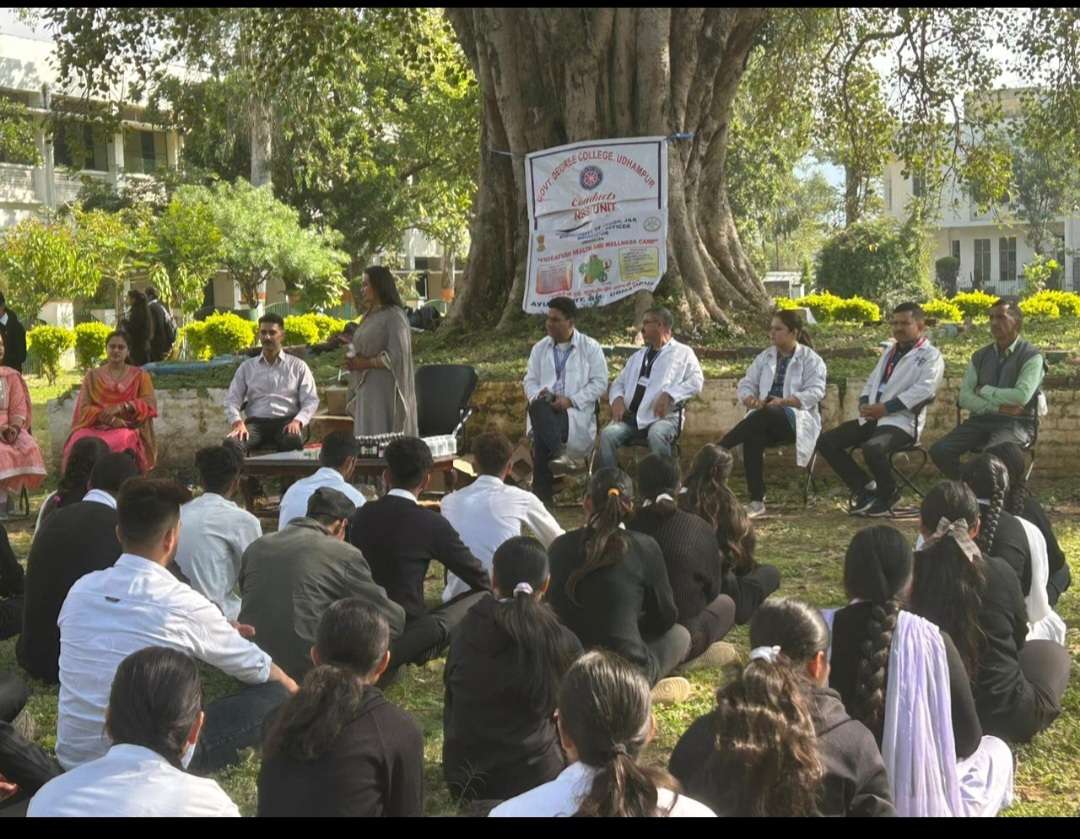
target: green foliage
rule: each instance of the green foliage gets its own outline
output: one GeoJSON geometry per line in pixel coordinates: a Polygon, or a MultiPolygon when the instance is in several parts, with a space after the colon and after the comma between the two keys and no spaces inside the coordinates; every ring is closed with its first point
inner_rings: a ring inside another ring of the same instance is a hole
{"type": "Polygon", "coordinates": [[[318,336],[317,341],[322,342],[326,341],[333,335],[341,332],[345,327],[347,322],[345,320],[336,318],[322,313],[312,313],[302,317],[309,318],[316,328],[318,336]]]}
{"type": "Polygon", "coordinates": [[[178,337],[186,343],[188,357],[199,360],[209,360],[212,355],[206,336],[206,320],[202,321],[192,321],[180,329],[178,337]]]}
{"type": "Polygon", "coordinates": [[[288,316],[284,318],[285,334],[285,346],[291,346],[315,343],[319,341],[319,328],[309,315],[301,315],[299,316],[288,316]]]}
{"type": "Polygon", "coordinates": [[[10,163],[34,166],[41,164],[41,158],[37,141],[37,130],[27,106],[4,96],[0,96],[0,161],[10,163]]]}
{"type": "Polygon", "coordinates": [[[951,297],[951,302],[960,309],[965,319],[971,319],[988,317],[990,309],[998,298],[995,296],[979,290],[962,292],[951,297]]]}
{"type": "Polygon", "coordinates": [[[931,295],[932,287],[924,259],[923,233],[911,225],[900,225],[890,218],[866,219],[850,225],[827,241],[818,257],[817,277],[820,288],[842,296],[861,295],[890,308],[904,301],[926,299],[931,295]]]}
{"type": "Polygon", "coordinates": [[[822,323],[837,322],[863,323],[868,321],[875,322],[881,319],[881,309],[873,302],[857,296],[845,299],[828,292],[822,292],[794,300],[783,298],[776,299],[777,308],[788,309],[804,307],[809,309],[817,321],[822,323]]]}
{"type": "Polygon", "coordinates": [[[205,194],[193,187],[180,187],[174,194],[154,226],[157,259],[165,272],[159,280],[158,292],[170,306],[190,314],[202,304],[204,285],[216,274],[223,252],[222,233],[215,223],[212,210],[205,198],[205,194]]]}
{"type": "Polygon", "coordinates": [[[863,298],[856,296],[844,300],[832,309],[832,319],[837,322],[848,322],[853,323],[876,322],[881,320],[881,311],[877,304],[863,298]]]}
{"type": "Polygon", "coordinates": [[[138,204],[112,212],[101,209],[86,211],[77,202],[71,211],[76,228],[76,238],[80,249],[86,257],[97,265],[101,273],[103,285],[107,285],[113,297],[110,302],[119,310],[122,306],[121,295],[133,272],[147,269],[151,264],[155,250],[153,231],[154,220],[151,208],[145,204],[138,204]]]}
{"type": "Polygon", "coordinates": [[[212,357],[237,353],[253,345],[257,332],[257,323],[242,318],[231,313],[215,313],[204,320],[203,345],[212,357]]]}
{"type": "Polygon", "coordinates": [[[963,313],[960,307],[950,300],[938,298],[930,300],[922,304],[923,311],[927,317],[937,318],[939,321],[952,322],[958,322],[963,320],[963,313]]]}
{"type": "Polygon", "coordinates": [[[1051,300],[1043,298],[1032,297],[1020,301],[1020,309],[1026,319],[1034,321],[1047,320],[1057,320],[1062,316],[1057,304],[1051,300]]]}
{"type": "Polygon", "coordinates": [[[950,255],[936,259],[935,266],[935,274],[938,285],[947,293],[952,294],[956,292],[957,282],[960,265],[960,260],[950,255]]]}
{"type": "Polygon", "coordinates": [[[799,308],[804,305],[802,301],[807,298],[803,298],[798,300],[787,297],[778,297],[773,300],[775,309],[783,310],[799,308]]]}
{"type": "Polygon", "coordinates": [[[87,370],[95,366],[105,358],[107,337],[114,330],[107,324],[96,322],[90,322],[76,325],[74,331],[74,345],[77,362],[82,370],[87,370]]]}
{"type": "Polygon", "coordinates": [[[287,294],[291,297],[299,297],[305,308],[325,308],[339,304],[348,284],[343,271],[349,260],[348,255],[337,249],[343,238],[336,230],[322,230],[296,227],[290,229],[286,241],[281,242],[275,258],[275,270],[284,283],[287,294]]]}
{"type": "Polygon", "coordinates": [[[28,348],[40,359],[43,371],[50,385],[56,382],[59,371],[60,357],[66,351],[73,347],[76,339],[75,332],[63,327],[44,325],[29,330],[27,334],[28,348]]]}
{"type": "Polygon", "coordinates": [[[1042,255],[1037,255],[1023,267],[1023,282],[1024,294],[1029,296],[1037,294],[1050,286],[1052,280],[1059,271],[1061,266],[1056,260],[1042,255]]]}
{"type": "Polygon", "coordinates": [[[1073,318],[1080,318],[1080,294],[1057,290],[1044,290],[1027,299],[1031,301],[1048,301],[1057,306],[1062,317],[1073,318]]]}
{"type": "Polygon", "coordinates": [[[101,269],[94,255],[84,252],[70,226],[62,223],[49,223],[36,219],[28,219],[7,230],[0,246],[0,273],[7,301],[26,323],[32,322],[46,302],[52,299],[88,298],[94,295],[101,280],[101,269]]]}

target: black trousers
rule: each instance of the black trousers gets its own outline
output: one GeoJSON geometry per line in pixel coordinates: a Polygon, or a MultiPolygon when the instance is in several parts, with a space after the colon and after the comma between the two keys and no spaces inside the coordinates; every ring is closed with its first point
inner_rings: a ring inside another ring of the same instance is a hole
{"type": "Polygon", "coordinates": [[[723,639],[735,624],[736,607],[732,598],[725,594],[721,594],[698,614],[688,618],[683,623],[692,638],[686,661],[695,658],[703,654],[711,644],[723,639]]]}
{"type": "Polygon", "coordinates": [[[891,471],[888,457],[890,453],[911,445],[913,438],[909,433],[892,426],[879,427],[874,419],[860,425],[857,420],[850,420],[820,435],[817,444],[817,450],[853,493],[861,491],[870,480],[865,471],[853,460],[850,450],[861,446],[865,463],[877,484],[877,497],[883,500],[890,500],[896,491],[896,484],[891,471]]]}
{"type": "Polygon", "coordinates": [[[998,414],[982,414],[971,416],[930,447],[929,452],[931,459],[946,478],[958,481],[961,471],[961,457],[976,448],[984,449],[1005,442],[1013,442],[1024,448],[1031,442],[1033,426],[1030,420],[1025,418],[1011,418],[998,414]]]}
{"type": "Polygon", "coordinates": [[[226,438],[225,443],[238,446],[245,455],[249,452],[264,447],[273,447],[279,452],[299,450],[303,448],[303,438],[301,434],[286,434],[284,429],[295,417],[291,416],[280,418],[260,418],[248,417],[244,421],[249,433],[248,441],[240,441],[233,438],[226,438]]]}
{"type": "Polygon", "coordinates": [[[490,596],[488,592],[466,592],[430,611],[407,622],[404,633],[390,643],[391,659],[388,675],[404,664],[423,664],[441,654],[448,646],[451,633],[474,605],[486,596],[490,596]]]}
{"type": "Polygon", "coordinates": [[[47,782],[61,773],[62,769],[54,758],[34,743],[26,739],[13,728],[12,722],[25,705],[30,691],[13,673],[2,672],[0,676],[0,772],[6,779],[19,785],[21,791],[11,799],[0,802],[0,810],[7,810],[12,814],[21,814],[30,797],[47,782]]]}
{"type": "Polygon", "coordinates": [[[1057,571],[1050,576],[1047,586],[1048,600],[1051,607],[1055,606],[1062,593],[1068,588],[1071,583],[1071,573],[1068,564],[1065,564],[1057,571]]]}
{"type": "Polygon", "coordinates": [[[645,639],[645,643],[649,651],[651,668],[649,675],[651,684],[655,685],[659,680],[665,677],[683,662],[687,660],[692,641],[690,634],[686,627],[679,623],[675,623],[666,632],[652,639],[645,639]]]}
{"type": "Polygon", "coordinates": [[[22,629],[23,607],[23,596],[0,598],[0,641],[20,634],[22,629]]]}
{"type": "Polygon", "coordinates": [[[549,465],[550,460],[556,455],[568,439],[569,429],[569,419],[568,412],[555,411],[549,402],[537,399],[530,403],[528,410],[532,426],[533,438],[532,456],[533,462],[533,493],[549,506],[553,500],[553,477],[549,465]]]}
{"type": "Polygon", "coordinates": [[[1067,687],[1070,673],[1071,659],[1068,651],[1056,642],[1041,639],[1026,642],[1018,655],[1020,668],[1031,689],[1008,715],[983,721],[984,734],[991,734],[1012,742],[1028,742],[1037,734],[1047,728],[1061,713],[1061,702],[1067,687]]]}
{"type": "Polygon", "coordinates": [[[730,450],[742,444],[747,484],[751,501],[763,501],[765,497],[765,485],[763,475],[764,452],[766,448],[795,441],[795,432],[788,420],[785,410],[780,407],[768,407],[753,411],[728,432],[720,442],[721,446],[730,450]]]}

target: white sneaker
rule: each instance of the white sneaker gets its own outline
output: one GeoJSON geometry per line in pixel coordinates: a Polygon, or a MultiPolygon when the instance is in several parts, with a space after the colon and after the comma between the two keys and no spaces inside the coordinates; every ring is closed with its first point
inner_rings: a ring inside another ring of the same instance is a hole
{"type": "Polygon", "coordinates": [[[753,501],[746,506],[746,512],[749,518],[753,519],[761,516],[765,514],[766,510],[764,503],[761,501],[753,501]]]}
{"type": "Polygon", "coordinates": [[[586,467],[585,460],[574,458],[567,454],[564,454],[549,461],[549,467],[554,477],[561,477],[580,472],[585,471],[586,467]]]}
{"type": "Polygon", "coordinates": [[[700,669],[725,667],[737,661],[739,657],[736,647],[727,641],[718,641],[713,643],[699,656],[683,664],[680,669],[683,673],[700,669]]]}
{"type": "Polygon", "coordinates": [[[688,680],[682,677],[669,677],[659,680],[652,690],[651,699],[654,704],[678,704],[686,701],[691,695],[691,686],[688,680]]]}

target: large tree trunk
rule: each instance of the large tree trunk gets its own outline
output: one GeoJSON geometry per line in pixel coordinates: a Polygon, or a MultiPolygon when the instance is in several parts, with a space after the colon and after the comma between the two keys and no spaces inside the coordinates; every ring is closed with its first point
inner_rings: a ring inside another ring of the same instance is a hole
{"type": "Polygon", "coordinates": [[[731,309],[763,310],[769,301],[740,243],[727,197],[725,162],[731,108],[753,40],[767,13],[761,9],[475,9],[453,8],[446,11],[477,77],[483,101],[481,165],[468,262],[449,320],[456,324],[496,323],[503,329],[521,316],[528,243],[522,155],[549,147],[586,140],[693,132],[693,140],[674,143],[670,149],[668,278],[684,299],[679,312],[684,328],[693,329],[712,321],[728,324],[731,309]],[[513,152],[514,157],[491,153],[493,149],[513,152]]]}
{"type": "Polygon", "coordinates": [[[272,186],[272,175],[271,171],[272,157],[272,113],[270,105],[257,98],[251,102],[251,175],[250,180],[253,186],[260,187],[266,185],[272,186]]]}

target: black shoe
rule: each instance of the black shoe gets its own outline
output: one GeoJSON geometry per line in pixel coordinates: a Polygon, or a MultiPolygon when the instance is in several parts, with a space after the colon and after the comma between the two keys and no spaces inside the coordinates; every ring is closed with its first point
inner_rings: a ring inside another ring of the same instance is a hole
{"type": "Polygon", "coordinates": [[[858,516],[865,515],[869,509],[873,506],[877,499],[876,492],[864,489],[858,492],[858,494],[849,511],[849,514],[858,516]]]}
{"type": "Polygon", "coordinates": [[[886,501],[876,498],[871,506],[866,510],[865,515],[868,517],[886,517],[891,516],[893,507],[899,500],[901,496],[899,492],[895,493],[886,501]]]}

